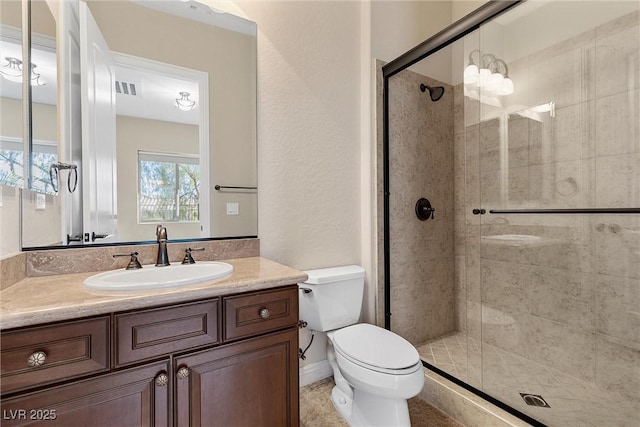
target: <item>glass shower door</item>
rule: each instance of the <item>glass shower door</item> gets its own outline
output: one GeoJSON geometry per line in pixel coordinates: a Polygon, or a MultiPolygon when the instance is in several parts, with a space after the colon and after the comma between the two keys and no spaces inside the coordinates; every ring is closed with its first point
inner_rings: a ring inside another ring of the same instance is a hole
{"type": "MultiPolygon", "coordinates": [[[[616,426],[639,425],[640,404],[640,214],[604,213],[600,209],[640,208],[640,15],[637,2],[529,2],[479,28],[480,60],[499,65],[513,82],[514,93],[502,95],[488,76],[475,84],[480,108],[476,136],[480,205],[487,213],[479,216],[478,311],[468,310],[467,323],[479,325],[476,334],[481,352],[478,381],[483,391],[547,425],[616,426]]],[[[475,159],[468,151],[467,162],[475,159]]]]}

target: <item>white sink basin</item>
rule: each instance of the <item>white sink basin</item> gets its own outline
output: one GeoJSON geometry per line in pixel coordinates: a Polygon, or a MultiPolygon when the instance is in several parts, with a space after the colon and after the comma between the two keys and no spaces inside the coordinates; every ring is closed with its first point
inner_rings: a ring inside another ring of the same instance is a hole
{"type": "Polygon", "coordinates": [[[233,266],[224,262],[199,262],[195,264],[178,264],[162,267],[156,267],[152,265],[145,266],[141,269],[131,270],[115,270],[97,274],[89,277],[84,282],[84,286],[89,289],[118,291],[123,290],[144,290],[157,288],[181,286],[227,277],[233,272],[233,266]]]}

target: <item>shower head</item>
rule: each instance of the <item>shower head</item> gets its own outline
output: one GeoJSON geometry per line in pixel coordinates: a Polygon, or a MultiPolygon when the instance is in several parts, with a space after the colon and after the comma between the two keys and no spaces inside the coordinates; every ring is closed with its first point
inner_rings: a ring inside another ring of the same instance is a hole
{"type": "Polygon", "coordinates": [[[424,93],[427,89],[429,92],[430,97],[433,102],[437,101],[443,97],[445,91],[444,87],[440,86],[435,86],[433,87],[422,84],[420,86],[420,90],[424,93]]]}

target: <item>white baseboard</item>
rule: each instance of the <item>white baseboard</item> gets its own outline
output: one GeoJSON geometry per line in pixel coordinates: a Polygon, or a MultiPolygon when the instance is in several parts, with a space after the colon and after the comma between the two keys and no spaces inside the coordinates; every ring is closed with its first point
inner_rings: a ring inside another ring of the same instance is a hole
{"type": "Polygon", "coordinates": [[[314,383],[325,378],[330,377],[333,375],[332,369],[327,359],[325,359],[318,362],[313,363],[302,366],[299,370],[299,381],[300,387],[310,384],[314,383]]]}

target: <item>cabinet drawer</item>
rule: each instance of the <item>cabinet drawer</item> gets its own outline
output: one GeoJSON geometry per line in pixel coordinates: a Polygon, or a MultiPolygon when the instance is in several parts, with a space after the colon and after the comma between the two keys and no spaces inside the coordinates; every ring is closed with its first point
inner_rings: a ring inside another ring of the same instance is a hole
{"type": "Polygon", "coordinates": [[[271,291],[267,291],[224,298],[225,340],[230,340],[262,333],[298,324],[298,291],[295,285],[287,288],[271,291]]]}
{"type": "Polygon", "coordinates": [[[10,392],[89,374],[109,370],[109,316],[95,319],[70,322],[62,324],[24,329],[3,333],[1,337],[1,350],[0,354],[1,370],[1,389],[3,394],[10,392]]]}
{"type": "Polygon", "coordinates": [[[180,305],[176,307],[153,309],[115,316],[116,334],[116,366],[120,366],[135,362],[153,358],[194,347],[217,343],[219,339],[218,325],[219,299],[180,305]]]}

